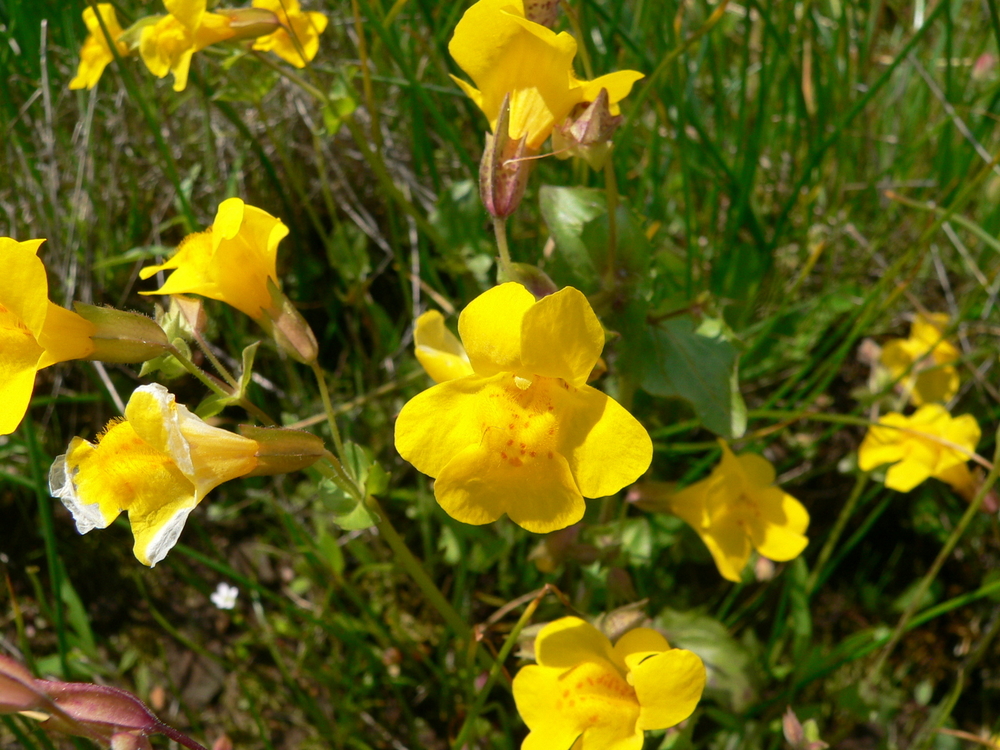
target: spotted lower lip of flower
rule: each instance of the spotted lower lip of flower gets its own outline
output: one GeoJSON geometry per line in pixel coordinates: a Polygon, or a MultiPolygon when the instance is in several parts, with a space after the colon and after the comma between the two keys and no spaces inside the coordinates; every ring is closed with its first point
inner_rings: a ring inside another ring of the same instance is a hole
{"type": "Polygon", "coordinates": [[[108,526],[122,510],[127,511],[135,540],[134,553],[138,560],[149,567],[162,560],[178,539],[188,515],[212,489],[224,482],[252,472],[257,465],[258,442],[208,425],[179,403],[164,387],[154,383],[134,390],[125,410],[125,419],[110,422],[96,444],[74,437],[66,454],[56,458],[49,473],[50,492],[70,510],[80,533],[108,526]]]}
{"type": "Polygon", "coordinates": [[[206,0],[163,0],[169,13],[155,22],[142,27],[139,48],[140,55],[151,73],[159,78],[165,77],[168,72],[174,74],[174,91],[183,91],[186,87],[191,61],[193,54],[211,45],[234,38],[238,32],[230,27],[230,19],[223,15],[206,12],[206,0]]]}
{"type": "Polygon", "coordinates": [[[602,76],[592,81],[581,81],[574,76],[572,64],[577,50],[577,42],[566,32],[557,34],[543,25],[527,20],[522,0],[480,0],[465,12],[449,45],[449,51],[457,63],[474,81],[474,86],[454,77],[455,81],[486,115],[494,132],[504,96],[510,95],[509,137],[515,141],[527,134],[527,148],[536,152],[551,133],[554,126],[565,118],[577,104],[594,101],[603,87],[608,91],[611,116],[619,113],[618,103],[629,93],[633,84],[644,76],[636,71],[620,71],[602,76]]]}
{"type": "MultiPolygon", "coordinates": [[[[83,19],[89,32],[81,48],[78,70],[76,75],[69,84],[69,89],[91,89],[96,86],[106,66],[114,60],[114,55],[93,8],[89,6],[83,10],[83,19]]],[[[118,21],[113,5],[109,3],[97,3],[97,9],[110,37],[115,42],[119,55],[123,57],[129,54],[128,45],[118,40],[123,31],[118,21]]]]}
{"type": "Polygon", "coordinates": [[[258,38],[253,46],[254,50],[272,52],[290,64],[298,68],[302,68],[315,57],[318,51],[320,35],[324,32],[328,24],[328,19],[324,14],[314,11],[305,12],[301,10],[299,0],[253,0],[253,7],[269,10],[276,14],[283,27],[266,36],[258,38]]]}
{"type": "Polygon", "coordinates": [[[809,523],[809,514],[800,502],[774,485],[775,475],[774,467],[762,456],[750,453],[735,456],[725,441],[719,440],[723,453],[721,461],[713,470],[710,476],[685,488],[671,497],[669,503],[672,512],[692,526],[706,544],[722,576],[731,581],[738,581],[753,548],[769,560],[788,561],[798,556],[809,543],[805,533],[809,523]]]}
{"type": "Polygon", "coordinates": [[[55,363],[89,357],[94,351],[93,334],[96,327],[76,313],[57,306],[48,300],[48,283],[45,268],[37,253],[44,240],[38,239],[19,242],[8,237],[0,237],[0,262],[5,270],[0,276],[0,349],[3,353],[4,366],[0,371],[0,435],[10,434],[17,428],[28,408],[37,371],[55,363]]]}
{"type": "Polygon", "coordinates": [[[953,365],[959,358],[959,352],[951,342],[944,338],[943,334],[949,323],[949,316],[942,312],[916,315],[908,339],[892,339],[882,348],[881,361],[908,396],[912,404],[918,407],[926,403],[947,402],[957,394],[960,384],[959,372],[953,365]]]}
{"type": "Polygon", "coordinates": [[[970,479],[957,467],[964,466],[975,449],[981,436],[980,427],[973,416],[968,414],[953,418],[941,404],[925,404],[909,417],[899,413],[890,413],[882,416],[869,430],[859,449],[858,458],[859,467],[864,471],[870,471],[882,465],[892,464],[886,473],[885,486],[901,492],[909,492],[928,478],[935,477],[951,484],[961,491],[970,479]]]}
{"type": "Polygon", "coordinates": [[[661,634],[647,627],[627,631],[613,647],[607,637],[591,625],[575,617],[566,617],[548,624],[539,633],[535,642],[536,664],[520,669],[513,682],[514,697],[519,712],[530,730],[521,750],[569,749],[581,740],[584,748],[623,750],[641,750],[645,731],[669,728],[688,718],[696,707],[705,686],[706,672],[701,659],[690,651],[672,648],[661,634]]]}
{"type": "Polygon", "coordinates": [[[569,526],[583,517],[584,498],[611,495],[643,474],[652,459],[652,443],[643,426],[614,400],[585,383],[605,343],[603,329],[582,292],[568,287],[539,301],[519,283],[505,283],[477,297],[461,314],[458,327],[473,373],[443,382],[416,396],[404,406],[396,422],[395,443],[400,454],[422,472],[436,478],[434,489],[437,502],[455,519],[472,524],[490,523],[505,514],[530,532],[545,533],[569,526]]]}

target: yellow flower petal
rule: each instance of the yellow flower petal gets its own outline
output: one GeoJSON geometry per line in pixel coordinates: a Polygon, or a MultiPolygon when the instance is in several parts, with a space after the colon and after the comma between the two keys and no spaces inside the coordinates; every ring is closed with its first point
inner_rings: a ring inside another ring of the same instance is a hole
{"type": "Polygon", "coordinates": [[[576,387],[584,386],[604,347],[604,330],[586,298],[578,289],[567,287],[536,302],[525,311],[521,324],[521,341],[520,350],[522,367],[532,374],[554,378],[561,378],[576,387]]]}
{"type": "Polygon", "coordinates": [[[928,403],[943,402],[949,401],[958,391],[960,386],[960,377],[955,367],[945,365],[921,371],[913,379],[911,401],[915,407],[928,403]]]}
{"type": "Polygon", "coordinates": [[[206,0],[163,0],[167,12],[178,19],[183,25],[192,30],[197,27],[206,11],[207,4],[206,0]]]}
{"type": "Polygon", "coordinates": [[[255,441],[231,432],[210,426],[190,412],[184,405],[176,403],[174,396],[158,383],[136,389],[125,410],[126,419],[141,439],[156,450],[168,454],[196,487],[195,502],[199,502],[209,492],[224,481],[253,472],[257,465],[256,453],[259,445],[255,441]]]}
{"type": "MultiPolygon", "coordinates": [[[[91,89],[96,86],[106,66],[114,60],[114,55],[92,7],[86,7],[82,14],[89,33],[81,47],[80,60],[76,76],[70,81],[69,89],[91,89]]],[[[113,5],[109,3],[98,3],[97,8],[111,38],[115,43],[120,56],[128,55],[128,48],[125,43],[117,41],[123,31],[116,16],[113,5]]]]}
{"type": "Polygon", "coordinates": [[[730,515],[712,523],[710,531],[696,529],[709,550],[721,575],[728,580],[738,583],[752,550],[750,537],[734,516],[730,515]]]}
{"type": "Polygon", "coordinates": [[[635,653],[625,658],[629,668],[629,681],[634,689],[641,708],[637,723],[637,730],[665,729],[674,726],[689,717],[697,706],[704,689],[706,678],[706,671],[702,660],[692,652],[680,649],[672,649],[658,653],[647,654],[635,653]]]}
{"type": "Polygon", "coordinates": [[[5,311],[0,307],[0,349],[3,353],[0,363],[0,435],[7,435],[16,430],[28,408],[34,384],[38,361],[43,351],[29,331],[16,317],[5,311]]]}
{"type": "Polygon", "coordinates": [[[493,288],[475,298],[461,313],[458,326],[461,339],[473,368],[478,375],[487,376],[504,371],[518,371],[522,370],[521,357],[521,329],[523,316],[535,303],[535,297],[518,283],[509,282],[493,288]]]}
{"type": "Polygon", "coordinates": [[[908,417],[898,413],[890,413],[881,417],[878,424],[870,428],[859,449],[859,465],[863,470],[868,471],[886,463],[895,462],[886,473],[886,486],[901,492],[908,492],[930,477],[939,477],[953,467],[966,463],[969,457],[961,448],[971,453],[975,448],[981,436],[980,428],[974,417],[966,414],[954,419],[941,404],[926,404],[908,417]]]}
{"type": "Polygon", "coordinates": [[[75,313],[58,307],[49,301],[47,278],[43,262],[36,256],[43,239],[18,242],[8,237],[0,237],[0,262],[4,270],[0,277],[0,349],[4,353],[0,360],[0,435],[9,434],[16,429],[28,408],[37,370],[55,362],[87,356],[95,350],[90,337],[95,327],[75,313]]]}
{"type": "Polygon", "coordinates": [[[555,125],[563,120],[576,105],[594,99],[602,86],[608,88],[613,112],[617,110],[616,103],[629,92],[632,83],[640,74],[628,72],[606,76],[593,82],[578,81],[573,74],[572,64],[577,48],[577,42],[566,32],[557,34],[546,27],[526,19],[522,0],[480,0],[467,10],[457,25],[449,47],[450,54],[474,82],[474,86],[459,82],[462,89],[475,101],[489,120],[491,129],[495,129],[501,104],[506,96],[510,96],[509,134],[515,140],[526,136],[528,150],[537,150],[548,137],[555,125]]]}
{"type": "Polygon", "coordinates": [[[268,35],[258,38],[252,48],[259,51],[270,51],[297,68],[302,68],[317,55],[319,45],[319,38],[328,25],[328,19],[323,13],[312,11],[303,13],[297,0],[254,0],[253,7],[267,9],[276,14],[284,27],[268,35]]]}
{"type": "Polygon", "coordinates": [[[435,483],[435,497],[444,510],[455,519],[470,524],[479,525],[495,521],[505,513],[517,524],[534,533],[546,533],[569,526],[583,518],[585,502],[576,485],[565,458],[554,452],[516,465],[484,447],[472,445],[455,455],[444,468],[435,483]]]}
{"type": "Polygon", "coordinates": [[[416,357],[431,378],[439,383],[474,374],[468,357],[461,343],[445,326],[443,315],[434,309],[419,316],[414,325],[414,340],[416,357]]]}
{"type": "Polygon", "coordinates": [[[170,12],[155,23],[143,27],[140,38],[139,53],[152,74],[161,78],[171,71],[174,76],[174,91],[183,91],[186,87],[192,55],[213,44],[233,38],[237,33],[230,27],[230,19],[226,16],[205,12],[206,0],[168,0],[164,4],[170,12]]]}
{"type": "Polygon", "coordinates": [[[911,328],[909,339],[894,339],[887,342],[883,348],[881,357],[882,363],[894,378],[900,380],[899,386],[909,396],[912,403],[916,406],[939,401],[948,401],[957,394],[960,384],[959,372],[949,364],[959,359],[959,351],[942,336],[949,323],[949,315],[941,313],[917,314],[911,328]]]}
{"type": "Polygon", "coordinates": [[[95,352],[95,348],[92,337],[96,330],[96,326],[76,313],[49,302],[46,318],[38,337],[38,342],[45,350],[38,363],[39,369],[61,362],[76,359],[85,359],[95,352]]]}
{"type": "Polygon", "coordinates": [[[585,384],[570,395],[572,407],[562,411],[559,434],[558,451],[566,457],[582,494],[586,497],[596,498],[610,495],[639,478],[651,463],[653,450],[651,440],[645,428],[623,407],[607,395],[585,384]]]}
{"type": "Polygon", "coordinates": [[[591,102],[595,100],[603,87],[608,90],[610,104],[609,108],[612,115],[616,115],[620,113],[618,102],[628,96],[635,82],[643,78],[644,74],[630,70],[612,72],[591,81],[582,81],[582,102],[591,102]]]}
{"type": "MultiPolygon", "coordinates": [[[[522,718],[532,731],[522,748],[542,748],[542,738],[561,742],[583,734],[583,747],[608,748],[615,750],[641,750],[643,735],[635,726],[640,710],[634,691],[622,675],[606,660],[581,662],[566,670],[551,667],[529,666],[519,671],[514,682],[515,701],[522,718]]],[[[558,748],[569,750],[570,745],[548,745],[547,750],[558,748]]]]}
{"type": "Polygon", "coordinates": [[[400,455],[420,471],[432,477],[437,477],[452,458],[467,446],[480,444],[488,427],[496,425],[495,420],[484,422],[480,414],[482,402],[480,396],[487,390],[491,391],[506,377],[501,374],[490,378],[468,377],[444,382],[419,394],[405,404],[397,419],[395,427],[395,446],[400,455]]]}
{"type": "Polygon", "coordinates": [[[127,511],[135,539],[134,554],[141,563],[151,566],[159,562],[176,542],[189,512],[215,485],[248,473],[256,467],[257,442],[207,425],[182,406],[159,384],[137,388],[126,407],[127,420],[113,420],[95,445],[75,437],[66,454],[57,458],[49,473],[50,492],[70,510],[80,533],[107,526],[123,510],[127,511]]]}
{"type": "Polygon", "coordinates": [[[587,660],[614,660],[615,656],[609,639],[598,629],[578,617],[564,617],[545,625],[537,635],[535,641],[535,657],[538,664],[547,667],[569,668],[587,660]]]}
{"type": "MultiPolygon", "coordinates": [[[[146,444],[124,420],[111,425],[95,447],[77,438],[65,457],[66,475],[72,481],[64,488],[52,486],[54,495],[65,488],[72,504],[78,506],[97,506],[104,523],[96,528],[104,528],[123,510],[128,511],[136,541],[134,552],[139,562],[151,566],[163,558],[155,553],[164,552],[162,541],[176,540],[174,520],[178,508],[191,508],[195,507],[194,486],[168,455],[146,444]],[[135,532],[137,523],[142,532],[142,541],[135,532]]],[[[76,515],[81,533],[89,530],[76,515]]],[[[71,512],[75,508],[67,502],[71,512]]]]}
{"type": "Polygon", "coordinates": [[[44,266],[41,260],[37,258],[37,250],[45,240],[39,239],[19,242],[8,237],[0,237],[0,255],[5,270],[0,276],[0,304],[36,337],[40,333],[48,310],[48,285],[44,266]]]}
{"type": "Polygon", "coordinates": [[[809,523],[809,516],[803,505],[795,498],[776,487],[772,487],[761,491],[757,496],[757,504],[760,514],[759,523],[750,524],[751,540],[754,547],[761,555],[775,561],[787,561],[798,557],[808,544],[808,538],[804,535],[809,523]]]}
{"type": "Polygon", "coordinates": [[[260,209],[246,204],[238,198],[230,198],[220,204],[214,225],[204,232],[188,235],[178,247],[176,253],[164,264],[144,268],[140,273],[140,278],[148,278],[158,271],[176,269],[160,289],[140,294],[175,294],[192,293],[223,301],[258,321],[263,317],[265,309],[272,307],[272,298],[267,286],[269,278],[277,285],[276,261],[278,244],[288,233],[288,228],[279,219],[260,209]]]}
{"type": "Polygon", "coordinates": [[[626,632],[615,644],[614,649],[616,656],[624,661],[631,654],[642,652],[656,652],[669,650],[670,646],[666,638],[659,632],[650,628],[638,627],[626,632]]]}

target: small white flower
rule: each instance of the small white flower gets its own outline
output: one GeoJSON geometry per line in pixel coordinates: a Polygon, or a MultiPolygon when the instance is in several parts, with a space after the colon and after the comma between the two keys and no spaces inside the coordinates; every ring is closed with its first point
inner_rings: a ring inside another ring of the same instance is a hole
{"type": "Polygon", "coordinates": [[[224,582],[220,582],[215,591],[210,596],[212,603],[218,608],[224,610],[230,610],[234,608],[239,594],[239,589],[224,582]]]}

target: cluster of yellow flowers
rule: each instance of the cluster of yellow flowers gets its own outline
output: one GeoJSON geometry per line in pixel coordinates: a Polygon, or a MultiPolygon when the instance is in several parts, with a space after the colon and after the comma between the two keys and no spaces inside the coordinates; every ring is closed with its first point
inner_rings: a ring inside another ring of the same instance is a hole
{"type": "Polygon", "coordinates": [[[320,36],[329,22],[323,13],[302,11],[298,0],[254,0],[251,8],[206,10],[206,0],[163,0],[167,14],[143,17],[126,29],[122,29],[112,3],[97,3],[97,13],[89,5],[82,13],[89,33],[82,47],[77,75],[70,83],[70,89],[94,88],[106,67],[116,56],[125,57],[137,51],[151,73],[160,78],[173,73],[175,92],[186,88],[192,56],[210,45],[228,41],[252,40],[252,50],[272,52],[295,67],[302,68],[317,55],[320,36]]]}
{"type": "MultiPolygon", "coordinates": [[[[405,403],[395,424],[395,446],[402,457],[434,480],[434,496],[447,515],[467,524],[488,524],[505,515],[531,533],[549,533],[581,521],[588,499],[611,496],[639,479],[650,467],[654,446],[645,428],[623,405],[589,384],[603,352],[606,333],[585,294],[572,287],[537,294],[518,281],[507,281],[478,296],[460,313],[457,338],[436,310],[422,314],[413,327],[416,357],[436,384],[405,403]]],[[[80,533],[107,526],[123,511],[128,512],[137,560],[152,567],[174,546],[189,514],[217,485],[236,477],[294,471],[331,456],[318,437],[290,430],[245,428],[240,435],[206,424],[158,383],[134,390],[121,418],[110,422],[94,444],[77,436],[50,469],[50,490],[70,511],[80,533]]],[[[548,139],[596,165],[608,155],[621,101],[643,74],[620,70],[589,81],[578,79],[572,67],[578,42],[532,17],[523,0],[478,0],[459,21],[448,50],[473,83],[454,78],[490,121],[481,175],[484,204],[499,222],[516,210],[528,172],[522,157],[536,155],[548,139]]],[[[704,689],[707,670],[698,655],[670,647],[663,635],[649,628],[634,628],[614,643],[578,617],[567,617],[545,625],[535,641],[536,664],[522,669],[513,682],[515,702],[530,731],[523,750],[562,748],[640,750],[645,731],[672,727],[692,715],[704,689]]],[[[0,435],[14,431],[27,411],[36,374],[42,368],[74,358],[137,363],[179,352],[156,323],[140,315],[78,305],[76,313],[51,303],[38,240],[0,239],[5,274],[0,277],[0,435]]],[[[254,0],[250,8],[207,10],[206,0],[164,0],[167,14],[142,18],[123,31],[112,5],[104,2],[82,13],[89,32],[71,88],[93,88],[114,57],[138,53],[154,76],[174,75],[174,90],[185,89],[193,54],[219,42],[247,40],[253,50],[273,53],[299,68],[315,57],[327,17],[302,10],[297,0],[254,0]]],[[[970,498],[978,484],[967,465],[981,434],[973,417],[952,418],[942,404],[958,393],[957,349],[945,339],[946,316],[919,315],[908,338],[887,343],[881,360],[917,411],[911,416],[890,412],[869,430],[858,455],[865,472],[889,463],[885,485],[906,492],[931,476],[943,480],[970,498]]],[[[288,356],[317,369],[318,344],[312,330],[281,291],[277,271],[278,244],[290,231],[280,219],[235,197],[220,203],[211,227],[185,237],[168,261],[142,269],[142,280],[170,270],[161,288],[140,294],[195,294],[227,303],[256,321],[288,356]]],[[[754,551],[773,561],[790,561],[804,552],[810,518],[803,504],[775,485],[775,468],[760,454],[734,452],[720,439],[721,461],[707,477],[671,494],[663,506],[690,525],[704,541],[724,579],[739,581],[754,551]]]]}
{"type": "Polygon", "coordinates": [[[869,431],[859,449],[859,467],[868,472],[884,465],[891,464],[885,475],[885,486],[907,493],[929,478],[936,478],[949,484],[962,497],[971,500],[980,483],[968,467],[968,460],[973,457],[981,435],[980,427],[972,415],[951,416],[943,404],[958,394],[960,379],[954,364],[959,358],[959,351],[944,335],[949,322],[948,315],[917,313],[908,338],[889,340],[882,349],[881,360],[906,397],[918,409],[909,416],[896,412],[885,413],[869,431]]]}

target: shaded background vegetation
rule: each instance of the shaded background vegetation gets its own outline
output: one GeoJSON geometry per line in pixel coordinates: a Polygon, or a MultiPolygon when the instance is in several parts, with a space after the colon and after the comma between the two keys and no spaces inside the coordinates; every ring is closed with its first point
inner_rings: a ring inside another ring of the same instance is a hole
{"type": "MultiPolygon", "coordinates": [[[[1000,32],[994,0],[730,2],[719,25],[674,55],[716,7],[697,0],[574,0],[581,40],[578,73],[634,68],[648,74],[622,107],[628,121],[615,140],[616,179],[650,242],[650,275],[674,308],[724,317],[741,352],[740,385],[751,414],[745,446],[772,459],[785,489],[806,503],[813,518],[806,556],[770,580],[722,581],[697,536],[675,518],[594,502],[579,536],[548,545],[505,521],[479,529],[451,522],[435,504],[428,482],[394,454],[393,415],[427,381],[412,357],[410,323],[427,306],[457,310],[494,280],[492,237],[474,185],[485,120],[451,81],[447,42],[465,5],[427,0],[312,2],[332,19],[307,80],[330,97],[325,107],[255,57],[222,48],[199,53],[185,93],[151,77],[136,59],[110,66],[94,92],[69,92],[84,31],[81,2],[0,0],[0,236],[43,237],[52,297],[152,311],[137,270],[210,222],[220,201],[234,194],[281,217],[292,230],[279,259],[285,287],[317,332],[348,437],[370,447],[392,478],[383,504],[437,582],[471,624],[485,622],[496,609],[550,581],[589,615],[638,601],[680,645],[701,643],[715,683],[684,730],[651,736],[646,747],[780,747],[780,714],[789,703],[837,748],[909,747],[921,737],[947,748],[963,740],[933,731],[938,725],[983,736],[1000,732],[1000,586],[1000,535],[995,512],[978,515],[921,604],[929,618],[906,636],[878,680],[865,681],[877,649],[964,509],[964,502],[935,481],[903,495],[868,484],[816,593],[806,596],[802,580],[852,489],[861,428],[785,418],[803,410],[871,416],[892,394],[869,387],[865,337],[905,336],[914,309],[950,312],[961,348],[963,388],[952,413],[973,412],[985,429],[980,454],[992,455],[997,413],[998,288],[1000,32]]],[[[0,447],[0,649],[28,660],[39,674],[125,686],[152,704],[164,719],[209,742],[225,732],[238,747],[448,748],[474,695],[477,671],[372,530],[342,532],[316,497],[314,477],[248,480],[220,488],[190,519],[180,545],[153,571],[136,564],[126,523],[82,538],[45,488],[46,468],[74,434],[92,438],[140,380],[130,367],[77,364],[42,371],[28,418],[0,447]],[[219,580],[241,587],[237,609],[223,613],[207,600],[219,580]]],[[[685,402],[638,393],[631,406],[655,437],[654,478],[691,481],[713,464],[712,439],[685,402]]],[[[303,373],[263,343],[253,398],[287,424],[320,425],[321,406],[303,373]]],[[[545,264],[548,231],[538,206],[541,185],[604,185],[577,162],[541,160],[510,231],[514,259],[545,264]]],[[[517,747],[524,732],[509,694],[498,687],[479,722],[477,747],[517,747]]],[[[249,320],[211,302],[210,339],[230,358],[260,335],[249,320]]],[[[0,724],[3,746],[40,748],[55,744],[20,717],[0,724]]],[[[196,381],[171,382],[180,400],[194,405],[205,395],[196,381]]],[[[118,15],[129,22],[160,7],[123,0],[118,15]]],[[[484,649],[498,649],[509,617],[485,629],[484,649]]],[[[539,611],[538,622],[567,613],[553,598],[539,611]]],[[[618,390],[613,342],[606,389],[618,390]]],[[[243,415],[226,412],[219,423],[232,427],[243,415]]]]}

